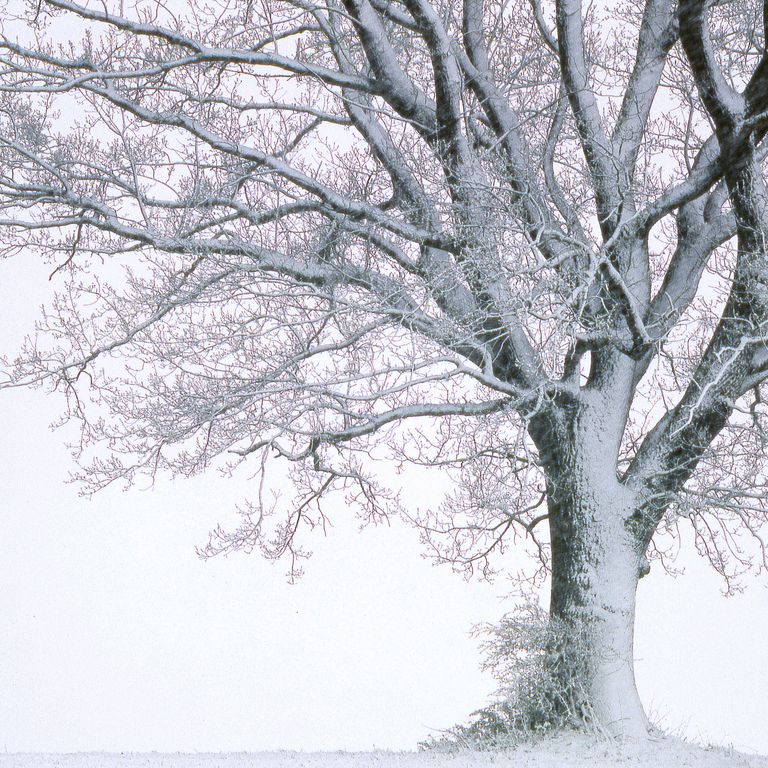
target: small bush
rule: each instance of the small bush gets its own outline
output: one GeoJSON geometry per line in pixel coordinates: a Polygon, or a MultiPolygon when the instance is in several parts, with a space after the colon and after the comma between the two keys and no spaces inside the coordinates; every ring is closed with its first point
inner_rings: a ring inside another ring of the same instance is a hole
{"type": "Polygon", "coordinates": [[[499,684],[494,702],[470,715],[469,724],[458,725],[420,745],[422,748],[439,749],[472,748],[477,749],[507,747],[554,730],[581,727],[590,722],[587,689],[578,670],[569,666],[569,660],[579,657],[578,646],[585,641],[574,637],[572,632],[566,633],[562,624],[552,620],[536,599],[529,598],[512,612],[507,614],[496,624],[483,625],[476,629],[476,634],[485,638],[480,646],[484,656],[483,670],[489,670],[499,684]]]}

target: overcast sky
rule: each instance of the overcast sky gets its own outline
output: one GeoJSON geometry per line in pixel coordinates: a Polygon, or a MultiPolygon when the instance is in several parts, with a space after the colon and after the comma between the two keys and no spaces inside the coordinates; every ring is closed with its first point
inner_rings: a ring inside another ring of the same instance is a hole
{"type": "MultiPolygon", "coordinates": [[[[326,538],[314,537],[314,554],[299,585],[286,584],[284,564],[270,565],[254,554],[200,562],[193,550],[250,490],[246,481],[231,481],[212,475],[129,492],[112,488],[89,502],[63,481],[73,466],[63,442],[67,434],[48,430],[62,403],[40,392],[4,391],[0,393],[0,477],[3,551],[0,560],[0,749],[7,751],[167,751],[410,748],[435,729],[449,727],[486,702],[495,684],[480,672],[477,642],[468,634],[475,623],[495,620],[508,608],[500,598],[510,589],[508,582],[466,584],[461,578],[420,558],[416,532],[401,525],[359,532],[342,507],[334,510],[335,526],[326,538]]],[[[656,569],[640,586],[636,651],[639,689],[650,714],[668,730],[768,754],[768,592],[765,579],[749,583],[745,595],[722,599],[719,579],[694,558],[685,557],[686,575],[673,580],[656,569]]],[[[44,276],[39,267],[19,261],[0,265],[0,350],[8,352],[31,321],[44,276]]],[[[424,487],[413,494],[425,499],[424,487]]]]}

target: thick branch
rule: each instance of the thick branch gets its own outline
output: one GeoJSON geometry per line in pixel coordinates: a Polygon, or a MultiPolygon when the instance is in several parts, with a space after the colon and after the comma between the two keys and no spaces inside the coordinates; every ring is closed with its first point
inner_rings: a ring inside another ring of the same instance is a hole
{"type": "Polygon", "coordinates": [[[596,99],[589,81],[589,71],[585,53],[581,0],[558,0],[556,5],[557,13],[558,48],[564,81],[594,188],[600,225],[605,237],[610,237],[618,221],[619,207],[621,200],[611,143],[605,133],[596,99]]]}
{"type": "Polygon", "coordinates": [[[677,38],[677,21],[672,0],[647,0],[642,22],[638,34],[638,41],[635,62],[623,100],[612,138],[616,153],[628,175],[632,178],[635,163],[651,108],[657,92],[668,54],[677,38]]]}

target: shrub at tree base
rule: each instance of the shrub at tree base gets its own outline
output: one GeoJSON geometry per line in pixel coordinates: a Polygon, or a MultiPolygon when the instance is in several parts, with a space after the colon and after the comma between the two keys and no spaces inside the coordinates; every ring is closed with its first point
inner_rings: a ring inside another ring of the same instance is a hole
{"type": "Polygon", "coordinates": [[[456,726],[420,744],[421,749],[449,749],[458,748],[487,749],[512,746],[528,739],[554,731],[587,727],[602,735],[605,731],[590,709],[588,698],[588,673],[569,662],[569,658],[584,658],[584,653],[568,653],[563,649],[572,648],[574,641],[588,647],[589,637],[577,638],[557,620],[551,620],[548,614],[536,600],[530,599],[505,616],[496,624],[484,625],[476,629],[476,634],[486,637],[481,646],[485,658],[483,669],[491,672],[499,685],[496,694],[497,700],[485,707],[472,713],[470,723],[456,726]],[[569,685],[562,685],[567,676],[569,685]]]}

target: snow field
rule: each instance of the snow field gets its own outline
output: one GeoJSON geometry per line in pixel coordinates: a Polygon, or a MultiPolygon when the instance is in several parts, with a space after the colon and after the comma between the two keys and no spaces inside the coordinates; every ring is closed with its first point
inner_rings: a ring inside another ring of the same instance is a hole
{"type": "Polygon", "coordinates": [[[0,768],[370,768],[586,768],[749,768],[768,768],[768,757],[744,754],[724,748],[704,748],[667,737],[651,742],[597,740],[584,735],[571,734],[520,745],[513,749],[494,752],[461,751],[456,753],[426,752],[396,752],[378,751],[353,753],[341,752],[310,753],[288,752],[187,754],[139,753],[107,754],[103,753],[53,754],[0,754],[0,768]]]}

